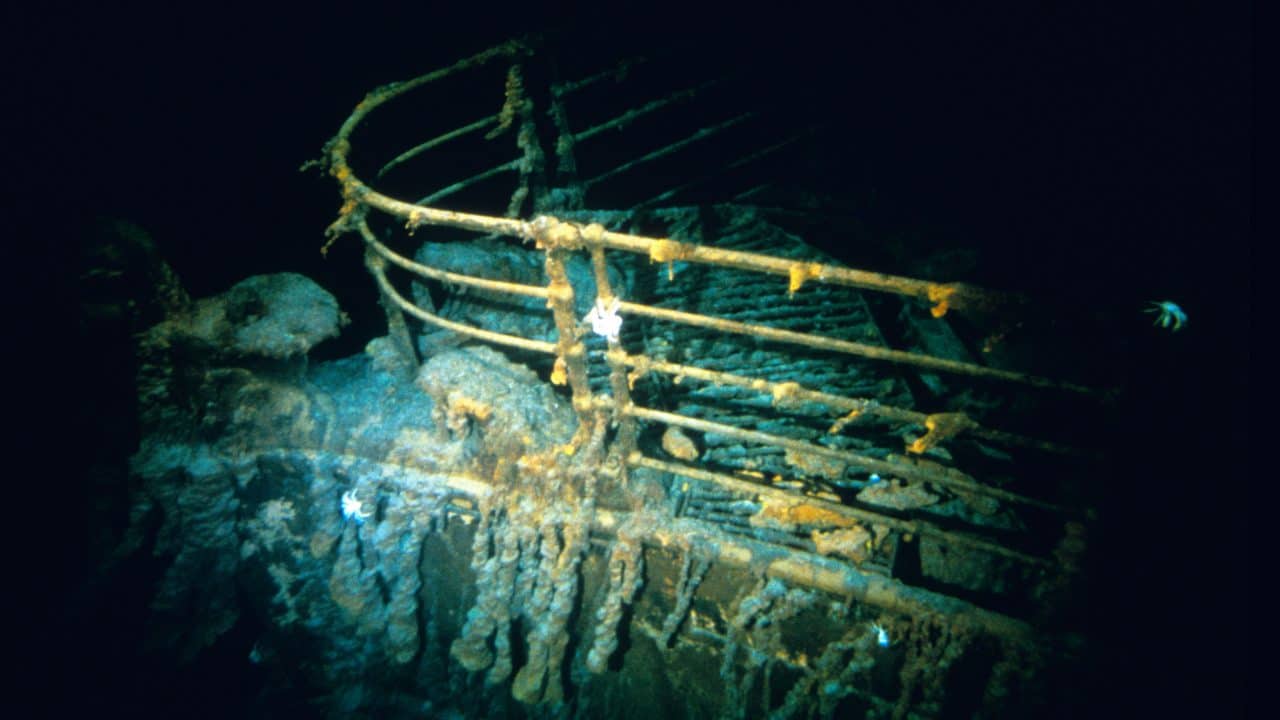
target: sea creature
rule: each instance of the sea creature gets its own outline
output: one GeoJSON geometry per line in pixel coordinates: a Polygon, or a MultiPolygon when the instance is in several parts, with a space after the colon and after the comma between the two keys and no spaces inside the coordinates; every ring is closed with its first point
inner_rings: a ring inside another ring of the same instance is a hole
{"type": "Polygon", "coordinates": [[[612,342],[616,342],[621,328],[622,319],[617,312],[620,306],[620,299],[614,295],[607,304],[601,298],[597,298],[594,306],[584,318],[584,322],[590,323],[594,332],[612,342]]]}
{"type": "Polygon", "coordinates": [[[342,495],[341,502],[342,512],[345,519],[350,520],[354,519],[357,522],[362,522],[373,514],[372,512],[363,510],[363,503],[356,497],[355,490],[349,490],[342,495]]]}
{"type": "Polygon", "coordinates": [[[1153,324],[1176,331],[1180,329],[1187,321],[1187,315],[1176,302],[1169,300],[1162,301],[1152,301],[1151,306],[1145,312],[1158,314],[1153,324]]]}
{"type": "Polygon", "coordinates": [[[890,646],[890,639],[887,631],[884,627],[877,623],[872,623],[871,628],[876,634],[876,642],[879,647],[886,648],[890,646]]]}

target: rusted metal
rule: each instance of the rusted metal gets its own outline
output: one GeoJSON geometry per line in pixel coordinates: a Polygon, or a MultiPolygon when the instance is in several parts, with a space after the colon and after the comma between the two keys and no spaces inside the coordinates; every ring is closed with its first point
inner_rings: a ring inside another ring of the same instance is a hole
{"type": "MultiPolygon", "coordinates": [[[[684,191],[703,185],[715,178],[728,174],[776,153],[812,135],[817,126],[811,126],[778,142],[745,155],[712,172],[707,173],[695,179],[679,184],[645,199],[634,205],[633,209],[652,207],[671,200],[684,191]]],[[[734,200],[745,200],[750,190],[735,196],[734,200]]]]}
{"type": "MultiPolygon", "coordinates": [[[[642,540],[648,547],[680,550],[694,545],[714,555],[714,560],[741,568],[761,565],[768,576],[781,578],[796,585],[859,600],[893,612],[937,614],[1006,639],[1025,639],[1033,632],[1030,624],[1003,614],[985,610],[965,601],[912,587],[877,574],[861,571],[845,563],[809,553],[780,553],[772,546],[746,538],[727,536],[712,525],[692,519],[644,518],[632,513],[597,508],[593,517],[591,531],[597,537],[610,538],[623,526],[650,528],[642,540]]],[[[500,490],[491,481],[460,473],[442,473],[397,466],[383,473],[384,481],[403,493],[422,493],[425,488],[443,488],[447,493],[466,499],[472,507],[451,507],[450,514],[474,516],[474,508],[500,490]]],[[[298,454],[317,464],[378,464],[374,459],[356,455],[342,456],[323,451],[290,449],[279,452],[280,458],[298,454]]]]}
{"type": "MultiPolygon", "coordinates": [[[[644,116],[692,98],[698,94],[710,89],[720,82],[717,80],[710,80],[684,90],[674,92],[661,98],[628,110],[615,117],[573,134],[574,142],[583,142],[607,131],[620,129],[644,116]]],[[[559,88],[557,92],[561,97],[576,88],[559,88]]]]}
{"type": "Polygon", "coordinates": [[[547,247],[545,267],[549,283],[548,305],[552,310],[558,334],[556,346],[557,366],[564,367],[572,394],[573,407],[579,414],[579,434],[583,435],[588,429],[592,420],[592,394],[587,376],[585,346],[578,338],[573,289],[566,274],[563,255],[566,251],[558,247],[547,247]]]}
{"type": "Polygon", "coordinates": [[[518,171],[524,163],[524,159],[517,159],[494,166],[469,177],[458,181],[430,193],[416,200],[415,205],[425,205],[437,202],[468,188],[508,172],[518,171]]]}
{"type": "Polygon", "coordinates": [[[369,266],[381,294],[402,311],[420,320],[436,327],[454,332],[476,339],[518,349],[553,355],[557,353],[557,344],[494,332],[451,321],[424,310],[402,297],[390,283],[386,277],[380,256],[372,259],[369,266]]]}
{"type": "MultiPolygon", "coordinates": [[[[659,372],[678,379],[688,378],[713,384],[733,386],[769,394],[780,404],[814,402],[846,414],[834,423],[828,432],[835,434],[846,425],[864,415],[881,418],[888,421],[926,426],[930,414],[889,405],[870,398],[852,398],[813,390],[793,382],[774,382],[765,379],[712,370],[690,365],[657,360],[641,355],[629,355],[623,349],[610,350],[609,360],[634,368],[630,378],[634,381],[650,371],[659,372]]],[[[989,440],[1003,445],[1030,448],[1063,455],[1079,455],[1085,452],[1077,448],[984,426],[970,418],[964,426],[963,433],[989,440]]]]}
{"type": "Polygon", "coordinates": [[[378,170],[376,177],[380,178],[390,171],[429,150],[490,126],[498,123],[499,118],[496,113],[447,132],[413,147],[397,156],[385,164],[378,170]]]}
{"type": "Polygon", "coordinates": [[[625,412],[639,418],[698,431],[714,433],[744,441],[827,458],[876,473],[935,484],[965,493],[992,497],[1006,502],[1025,505],[1059,513],[1073,513],[1071,508],[999,489],[976,482],[969,476],[956,470],[939,466],[929,467],[914,464],[905,458],[900,462],[879,459],[868,456],[762,432],[742,429],[734,426],[633,405],[625,412]]]}
{"type": "Polygon", "coordinates": [[[676,142],[650,152],[634,160],[615,167],[601,174],[583,181],[584,187],[589,187],[622,174],[642,165],[679,151],[691,145],[750,120],[756,114],[752,113],[744,113],[712,126],[700,129],[676,142]]]}
{"type": "MultiPolygon", "coordinates": [[[[914,615],[937,613],[952,622],[1001,637],[1016,640],[1029,638],[1034,631],[1028,623],[1002,614],[983,609],[962,600],[921,589],[872,573],[864,573],[844,563],[820,556],[792,551],[780,553],[774,547],[745,538],[728,537],[695,520],[677,519],[655,522],[645,537],[645,542],[661,548],[685,548],[691,543],[710,549],[717,561],[740,567],[762,565],[766,575],[870,604],[891,611],[914,615]]],[[[596,512],[593,529],[610,533],[624,523],[622,515],[601,509],[596,512]]]]}
{"type": "MultiPolygon", "coordinates": [[[[619,311],[644,317],[781,342],[950,373],[1085,394],[1097,394],[1096,390],[1079,384],[1023,373],[854,342],[627,302],[622,302],[619,311]]],[[[596,236],[603,246],[645,254],[657,262],[683,261],[700,262],[734,268],[790,275],[797,266],[805,278],[852,286],[893,291],[899,294],[955,297],[972,291],[962,288],[814,263],[804,263],[752,253],[697,246],[664,239],[645,238],[604,231],[596,236]]],[[[362,198],[368,205],[405,218],[410,227],[432,224],[532,238],[548,244],[562,244],[572,249],[580,249],[584,243],[581,226],[542,216],[530,223],[422,207],[392,199],[369,190],[362,198]],[[535,227],[549,228],[540,232],[535,227]]]]}
{"type": "MultiPolygon", "coordinates": [[[[628,221],[626,212],[588,223],[557,219],[583,206],[583,190],[653,161],[662,159],[759,117],[750,109],[735,110],[662,146],[578,178],[574,147],[711,91],[720,81],[703,82],[632,107],[575,133],[561,104],[549,108],[555,132],[554,183],[563,194],[552,196],[540,183],[551,182],[535,132],[533,106],[522,80],[530,45],[512,41],[438,71],[376,89],[359,104],[326,147],[324,164],[340,186],[344,204],[330,234],[355,230],[367,246],[367,265],[381,293],[397,347],[405,345],[405,329],[396,312],[476,340],[554,357],[550,382],[567,386],[578,418],[577,434],[561,454],[574,454],[577,471],[608,481],[673,476],[711,490],[712,498],[686,515],[661,515],[635,498],[635,513],[595,507],[590,531],[599,538],[633,534],[651,548],[705,548],[713,560],[899,613],[945,617],[951,624],[1021,641],[1034,635],[1025,622],[882,576],[893,563],[845,553],[829,540],[831,534],[871,528],[882,548],[912,536],[994,562],[1012,561],[1032,575],[1065,576],[1064,560],[1045,551],[1031,536],[965,521],[956,526],[861,501],[841,502],[785,487],[815,487],[797,477],[829,477],[806,463],[825,463],[858,476],[876,474],[939,491],[966,504],[974,497],[1024,517],[1078,519],[1089,511],[984,483],[960,469],[922,458],[950,458],[946,448],[965,438],[1065,455],[1084,454],[1062,444],[987,427],[964,412],[921,412],[867,397],[848,397],[789,381],[724,372],[666,359],[647,344],[644,352],[629,352],[639,334],[605,335],[608,390],[591,385],[590,366],[601,354],[588,355],[585,333],[565,264],[572,254],[586,253],[590,260],[597,308],[613,308],[628,321],[643,318],[642,334],[666,323],[879,362],[919,370],[1089,398],[1100,393],[1082,384],[866,342],[803,332],[722,317],[649,304],[609,280],[610,252],[625,251],[671,271],[678,262],[774,277],[790,296],[816,285],[840,286],[927,303],[935,319],[955,310],[984,310],[1020,303],[1022,298],[958,283],[941,283],[836,265],[609,230],[628,221]],[[390,100],[451,74],[507,62],[503,109],[437,135],[382,164],[378,177],[451,141],[474,140],[476,132],[515,134],[516,156],[408,202],[381,193],[358,178],[348,163],[351,135],[368,113],[390,100]],[[735,425],[676,412],[636,404],[644,389],[632,385],[649,372],[762,394],[777,416],[829,413],[827,434],[845,446],[861,447],[857,422],[868,417],[888,436],[908,434],[898,454],[875,444],[876,455],[820,444],[821,425],[808,441],[758,429],[748,420],[735,425]],[[413,262],[377,238],[365,220],[370,211],[398,218],[409,234],[424,227],[448,227],[531,243],[544,253],[545,287],[472,276],[413,262]],[[555,325],[555,342],[528,339],[456,322],[404,299],[386,276],[387,265],[445,285],[544,300],[555,325]],[[693,441],[663,435],[662,447],[683,463],[647,456],[649,438],[641,429],[666,427],[713,435],[771,453],[783,452],[792,477],[736,477],[701,463],[693,441]],[[516,185],[504,207],[507,217],[432,207],[434,202],[508,173],[516,185]],[[760,508],[753,513],[731,504],[742,500],[760,508]]],[[[719,173],[730,173],[816,132],[814,125],[730,157],[731,161],[633,204],[630,208],[652,207],[719,173]]],[[[550,87],[556,99],[615,74],[606,72],[550,87]]],[[[494,481],[462,481],[473,493],[486,493],[494,481]]],[[[863,393],[876,386],[869,381],[847,392],[863,393]]]]}
{"type": "Polygon", "coordinates": [[[901,519],[813,497],[798,496],[792,492],[752,482],[724,474],[676,463],[666,462],[634,452],[627,459],[627,464],[708,482],[743,495],[768,497],[778,502],[800,503],[832,516],[870,525],[880,525],[898,532],[932,538],[947,544],[985,552],[1035,566],[1049,566],[1053,563],[1047,558],[1039,557],[969,535],[946,531],[923,521],[901,519]]]}
{"type": "Polygon", "coordinates": [[[780,342],[790,343],[816,349],[848,354],[870,359],[887,361],[927,369],[989,379],[1020,383],[1042,388],[1059,389],[1085,393],[1092,392],[1089,388],[1082,386],[1033,375],[903,351],[888,349],[865,343],[828,338],[754,324],[715,318],[697,314],[624,302],[619,311],[649,318],[780,342]]]}
{"type": "Polygon", "coordinates": [[[491,280],[441,270],[409,260],[391,250],[382,243],[378,241],[366,223],[362,221],[358,224],[357,229],[365,243],[385,261],[422,277],[448,283],[477,289],[545,299],[549,299],[550,293],[547,287],[525,285],[517,283],[491,280]]]}
{"type": "MultiPolygon", "coordinates": [[[[619,426],[618,434],[615,438],[616,454],[625,458],[635,447],[638,432],[635,420],[627,411],[632,405],[629,380],[626,365],[612,360],[616,353],[622,352],[619,337],[614,336],[607,338],[609,350],[605,355],[610,365],[610,383],[615,405],[619,410],[614,414],[619,426]]],[[[597,244],[592,246],[590,251],[593,271],[597,289],[596,307],[609,307],[615,299],[608,275],[608,270],[603,248],[597,244]]],[[[596,233],[603,229],[599,225],[587,227],[587,233],[596,233]]]]}

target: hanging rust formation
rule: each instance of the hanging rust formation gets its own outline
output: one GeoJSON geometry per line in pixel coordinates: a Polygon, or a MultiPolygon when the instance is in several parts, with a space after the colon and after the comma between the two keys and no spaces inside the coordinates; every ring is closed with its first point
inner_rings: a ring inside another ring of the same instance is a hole
{"type": "MultiPolygon", "coordinates": [[[[812,125],[759,141],[614,210],[588,210],[592,195],[641,170],[697,150],[752,124],[757,115],[733,110],[604,167],[582,170],[599,139],[655,117],[669,117],[727,82],[707,79],[573,127],[574,109],[590,117],[590,89],[618,85],[649,60],[630,58],[593,75],[532,87],[540,51],[534,41],[512,41],[411,80],[378,87],[357,104],[318,162],[339,184],[343,203],[325,246],[350,233],[367,246],[366,264],[385,305],[402,362],[414,367],[435,350],[411,334],[485,344],[512,354],[566,394],[578,424],[570,440],[547,455],[528,454],[516,444],[486,449],[495,458],[486,472],[445,477],[452,515],[476,519],[473,567],[481,588],[451,657],[525,703],[563,702],[558,665],[566,660],[563,636],[582,579],[604,594],[593,636],[582,643],[586,666],[594,676],[618,671],[618,626],[644,583],[667,597],[653,633],[661,648],[712,648],[719,658],[725,708],[758,702],[754,677],[784,670],[793,683],[780,705],[765,694],[765,709],[783,718],[855,695],[866,705],[928,715],[939,710],[947,667],[978,645],[991,658],[986,707],[998,709],[1013,675],[1029,673],[1056,638],[1036,624],[1073,585],[1093,512],[1078,492],[1035,474],[1045,467],[1085,467],[1097,458],[1090,449],[988,423],[974,398],[1037,396],[1096,404],[1104,395],[1086,384],[984,362],[962,353],[932,353],[955,315],[1021,306],[1025,299],[956,282],[937,282],[846,267],[779,230],[754,206],[760,186],[731,194],[713,210],[680,206],[680,199],[808,141],[820,130],[812,125]],[[491,115],[460,119],[379,165],[359,161],[359,131],[400,102],[462,77],[491,83],[500,104],[491,115]],[[402,197],[379,188],[449,149],[500,145],[515,154],[453,181],[402,197]],[[475,273],[432,260],[467,242],[507,247],[502,258],[540,252],[543,260],[530,274],[475,273]],[[540,332],[519,333],[475,324],[457,311],[470,298],[545,312],[540,332]],[[897,699],[857,677],[874,667],[877,646],[901,648],[897,699]],[[503,635],[516,622],[507,603],[514,596],[531,624],[524,667],[515,668],[503,635]],[[817,614],[827,618],[821,647],[791,638],[780,628],[817,614]],[[934,333],[933,340],[890,347],[884,318],[934,333]],[[398,251],[409,238],[440,242],[436,255],[398,251]],[[758,579],[729,593],[716,572],[758,579]],[[636,225],[668,227],[668,237],[627,230],[636,225]],[[917,401],[920,386],[943,389],[929,402],[917,401]]],[[[488,422],[485,408],[464,403],[467,387],[457,387],[455,422],[488,422]]]]}

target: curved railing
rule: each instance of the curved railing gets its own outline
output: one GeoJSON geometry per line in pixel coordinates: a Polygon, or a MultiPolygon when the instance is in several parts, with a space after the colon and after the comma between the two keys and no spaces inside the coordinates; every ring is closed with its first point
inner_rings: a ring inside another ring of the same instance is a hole
{"type": "MultiPolygon", "coordinates": [[[[955,311],[1001,303],[1002,295],[959,283],[938,283],[845,267],[616,232],[595,223],[581,224],[542,214],[525,220],[514,216],[527,200],[535,173],[543,159],[532,128],[531,102],[523,96],[521,63],[531,53],[528,44],[514,40],[441,70],[374,90],[359,103],[326,148],[322,164],[341,187],[343,206],[327,235],[357,234],[366,246],[366,264],[377,284],[403,352],[414,353],[404,317],[488,343],[552,357],[551,383],[567,387],[581,424],[572,444],[581,445],[603,418],[618,428],[608,448],[611,468],[645,468],[708,483],[753,501],[758,512],[785,524],[799,505],[829,528],[874,527],[901,536],[927,538],[947,546],[989,554],[1046,570],[1062,570],[1060,555],[1034,551],[999,538],[808,495],[700,466],[695,458],[669,460],[645,451],[638,441],[642,424],[673,427],[781,449],[790,458],[817,458],[880,476],[901,478],[1054,516],[1067,525],[1087,517],[1088,509],[1004,489],[942,464],[921,460],[927,451],[967,436],[1003,446],[1066,455],[1079,452],[1068,446],[986,426],[961,412],[927,413],[881,403],[875,398],[842,396],[801,385],[672,362],[626,348],[617,335],[618,327],[638,317],[938,373],[945,373],[1046,392],[1089,396],[1096,391],[1075,383],[931,355],[651,305],[620,297],[611,286],[608,268],[610,253],[633,253],[658,264],[693,263],[772,276],[792,294],[811,284],[834,285],[925,300],[935,319],[955,311]],[[505,102],[500,112],[451,129],[395,157],[378,171],[378,177],[447,143],[485,131],[516,131],[519,156],[411,202],[385,195],[360,178],[349,164],[353,134],[370,113],[394,100],[449,76],[508,61],[505,102]],[[843,432],[855,419],[872,418],[881,423],[917,426],[924,432],[899,453],[876,456],[637,404],[631,389],[638,378],[649,374],[758,392],[781,414],[802,404],[824,406],[832,416],[831,435],[843,432]],[[372,214],[394,219],[410,234],[423,227],[448,227],[532,243],[545,254],[545,287],[476,277],[425,265],[395,252],[369,225],[372,214]],[[450,320],[405,298],[387,275],[393,268],[446,285],[545,300],[557,332],[554,342],[503,333],[450,320]],[[456,192],[508,172],[519,177],[505,216],[459,212],[432,205],[456,192]],[[594,317],[579,318],[566,260],[575,252],[589,256],[595,281],[594,317]],[[609,393],[593,391],[585,338],[594,331],[604,337],[609,393]]],[[[600,124],[575,134],[559,116],[557,152],[602,132],[600,124]]],[[[828,577],[815,564],[793,578],[828,577]]],[[[619,125],[648,110],[645,105],[618,118],[619,125]]],[[[829,559],[801,554],[796,562],[830,563],[829,559]]],[[[1007,629],[1023,627],[1010,619],[1007,629]]]]}

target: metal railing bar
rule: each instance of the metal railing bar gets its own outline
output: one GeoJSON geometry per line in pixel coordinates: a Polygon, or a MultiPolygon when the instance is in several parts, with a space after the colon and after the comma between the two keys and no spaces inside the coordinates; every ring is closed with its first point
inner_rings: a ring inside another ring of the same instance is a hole
{"type": "MultiPolygon", "coordinates": [[[[710,523],[687,518],[678,518],[672,521],[663,518],[660,522],[651,524],[643,539],[647,545],[665,548],[686,548],[695,543],[713,553],[716,561],[739,567],[749,567],[766,562],[765,574],[795,584],[853,598],[892,611],[916,615],[943,615],[952,625],[978,628],[1009,640],[1023,640],[1033,635],[1033,629],[1028,623],[1013,617],[985,609],[963,600],[906,584],[900,581],[864,571],[842,561],[796,550],[779,553],[775,547],[749,538],[728,535],[710,523]]],[[[591,531],[613,534],[633,513],[619,513],[603,508],[597,508],[591,531]]]]}
{"type": "Polygon", "coordinates": [[[693,98],[699,93],[722,82],[720,79],[713,79],[692,87],[672,93],[665,97],[625,111],[615,117],[573,134],[574,142],[580,142],[584,141],[609,130],[619,129],[639,118],[672,104],[693,98]]]}
{"type": "MultiPolygon", "coordinates": [[[[814,402],[847,413],[863,413],[899,422],[923,426],[929,417],[928,413],[882,404],[874,399],[854,398],[817,391],[794,383],[777,382],[694,366],[655,360],[642,355],[630,355],[620,350],[616,360],[641,372],[651,370],[678,377],[683,376],[714,385],[729,385],[772,395],[776,405],[779,397],[790,403],[814,402]]],[[[970,420],[963,433],[1007,445],[1025,447],[1066,455],[1077,455],[1083,453],[1079,449],[1066,445],[1040,440],[985,426],[970,420]]]]}
{"type": "Polygon", "coordinates": [[[824,457],[880,474],[931,483],[959,492],[987,496],[1007,502],[1035,507],[1052,512],[1072,514],[1071,508],[981,484],[963,472],[949,468],[928,468],[887,460],[758,431],[748,430],[725,424],[634,405],[626,408],[620,408],[621,412],[643,419],[706,433],[713,433],[743,441],[780,448],[794,452],[824,457]]]}
{"type": "Polygon", "coordinates": [[[518,158],[495,166],[463,180],[454,183],[416,200],[414,204],[419,205],[427,205],[474,185],[497,176],[502,173],[517,170],[524,161],[524,158],[518,158]]]}
{"type": "MultiPolygon", "coordinates": [[[[641,539],[647,547],[667,550],[688,548],[692,542],[714,554],[714,560],[742,569],[766,563],[765,574],[805,587],[848,597],[896,612],[941,614],[956,622],[1014,640],[1032,637],[1032,627],[1025,621],[980,607],[960,599],[904,584],[900,581],[858,569],[851,564],[811,553],[791,551],[781,555],[774,546],[746,537],[730,535],[710,522],[689,518],[635,520],[636,513],[596,508],[591,523],[591,533],[605,538],[616,536],[620,527],[640,525],[650,529],[641,539]]],[[[390,486],[419,495],[426,488],[466,499],[477,505],[498,491],[489,479],[466,472],[436,472],[411,465],[392,463],[352,451],[333,452],[316,448],[281,447],[262,451],[264,456],[276,458],[305,458],[314,468],[332,464],[348,469],[372,465],[390,486]]],[[[460,511],[474,513],[471,507],[460,511]]]]}
{"type": "MultiPolygon", "coordinates": [[[[844,340],[841,340],[625,302],[620,304],[620,311],[651,318],[886,361],[913,365],[934,370],[1088,394],[1097,392],[1088,387],[1033,375],[844,340]]],[[[806,276],[822,281],[914,294],[942,287],[934,283],[815,263],[806,263],[769,256],[600,230],[594,240],[607,247],[650,256],[651,260],[666,261],[683,260],[749,270],[792,275],[798,266],[806,276]]],[[[407,219],[410,230],[424,224],[439,224],[486,232],[498,232],[524,238],[535,238],[547,228],[568,227],[575,237],[582,238],[582,228],[541,215],[531,222],[448,211],[403,202],[370,190],[350,176],[347,169],[347,183],[357,185],[350,192],[359,196],[364,203],[407,219]]]]}
{"type": "Polygon", "coordinates": [[[813,280],[821,282],[926,299],[955,286],[827,264],[806,262],[756,253],[682,242],[666,238],[653,238],[606,231],[601,238],[606,247],[649,256],[653,262],[665,262],[673,260],[706,264],[746,271],[761,272],[799,280],[792,283],[797,291],[803,283],[813,280]]]}
{"type": "Polygon", "coordinates": [[[801,402],[816,402],[843,412],[858,411],[892,420],[923,425],[927,415],[923,413],[880,404],[876,400],[852,398],[816,391],[792,384],[778,383],[762,379],[688,365],[656,360],[643,356],[630,355],[620,351],[617,360],[642,372],[652,370],[678,377],[682,376],[717,385],[729,385],[771,394],[776,398],[786,395],[788,401],[801,402]]]}
{"type": "Polygon", "coordinates": [[[388,281],[380,261],[380,255],[371,262],[371,269],[380,291],[386,297],[402,311],[426,323],[484,341],[530,351],[553,355],[557,353],[556,344],[547,342],[532,340],[521,337],[485,330],[445,319],[426,311],[403,298],[388,281]]]}
{"type": "Polygon", "coordinates": [[[747,323],[627,302],[620,305],[620,312],[735,334],[798,345],[868,358],[975,377],[1014,382],[1045,388],[1065,389],[1086,392],[1087,388],[1047,378],[985,366],[893,349],[847,340],[841,340],[747,323]]]}
{"type": "Polygon", "coordinates": [[[560,98],[588,87],[599,82],[612,78],[618,78],[628,73],[630,69],[652,61],[655,58],[645,55],[636,55],[624,59],[616,63],[614,67],[600,71],[577,80],[560,82],[553,84],[551,89],[556,98],[560,98]]]}
{"type": "Polygon", "coordinates": [[[400,154],[385,164],[377,172],[376,177],[381,178],[389,171],[428,150],[442,144],[479,130],[498,122],[500,114],[496,113],[442,134],[418,145],[400,154]]]}
{"type": "Polygon", "coordinates": [[[447,283],[466,286],[479,289],[545,299],[550,296],[547,287],[492,280],[442,270],[412,261],[396,253],[376,239],[366,222],[362,221],[356,226],[364,242],[380,256],[396,266],[423,277],[447,283]]]}
{"type": "Polygon", "coordinates": [[[392,82],[370,91],[356,106],[352,113],[342,125],[334,140],[336,144],[347,142],[355,128],[369,112],[392,99],[424,85],[437,81],[458,72],[481,66],[495,59],[517,55],[529,52],[529,48],[523,41],[512,40],[458,61],[449,66],[432,71],[406,81],[392,82]]]}
{"type": "Polygon", "coordinates": [[[757,112],[746,112],[715,125],[700,129],[680,140],[668,145],[645,154],[640,157],[625,163],[592,178],[581,181],[581,186],[585,189],[644,164],[675,152],[753,118],[757,116],[757,112]]]}
{"type": "Polygon", "coordinates": [[[1052,561],[971,536],[943,530],[929,523],[917,520],[902,520],[877,513],[808,496],[800,496],[788,491],[747,481],[724,474],[651,458],[635,450],[626,460],[629,465],[706,481],[742,494],[771,498],[780,503],[803,503],[843,518],[867,524],[878,524],[903,533],[909,533],[937,540],[946,544],[974,549],[1037,566],[1052,566],[1052,561]]]}
{"type": "Polygon", "coordinates": [[[631,206],[632,211],[640,209],[669,200],[680,193],[697,186],[711,181],[727,173],[759,160],[788,146],[814,132],[819,127],[815,125],[801,131],[770,146],[766,147],[710,172],[700,177],[669,189],[631,206]]]}

